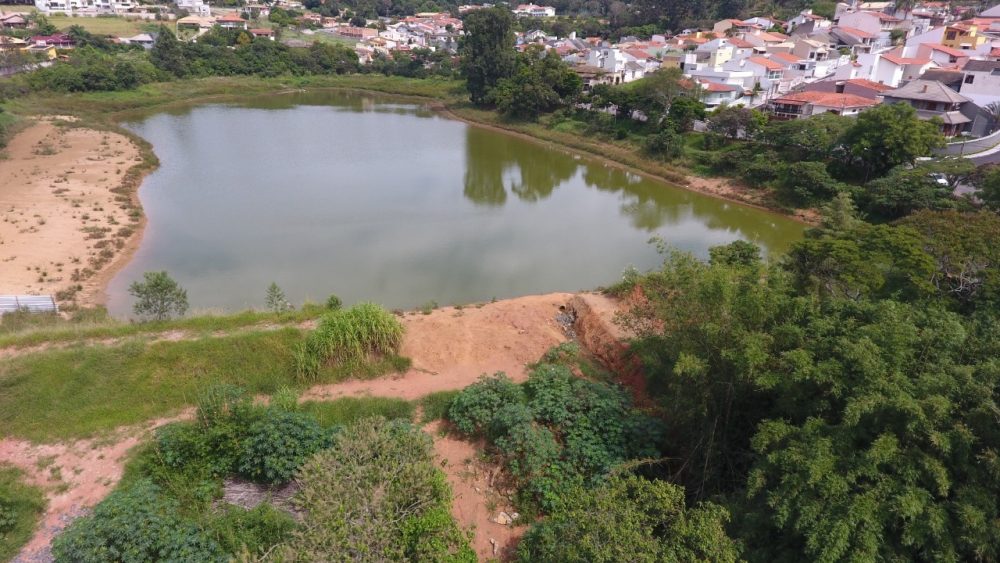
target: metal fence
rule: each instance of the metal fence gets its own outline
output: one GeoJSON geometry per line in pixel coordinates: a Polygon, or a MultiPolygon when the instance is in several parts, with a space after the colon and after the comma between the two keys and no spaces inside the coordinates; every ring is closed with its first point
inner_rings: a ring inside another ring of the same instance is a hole
{"type": "Polygon", "coordinates": [[[25,310],[35,313],[58,313],[58,307],[54,299],[51,295],[0,295],[0,315],[25,310]]]}

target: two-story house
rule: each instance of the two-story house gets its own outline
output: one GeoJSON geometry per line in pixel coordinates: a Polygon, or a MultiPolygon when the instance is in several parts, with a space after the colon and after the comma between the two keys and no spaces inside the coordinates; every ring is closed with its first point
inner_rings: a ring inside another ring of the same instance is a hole
{"type": "Polygon", "coordinates": [[[953,137],[965,130],[973,120],[962,112],[964,105],[972,103],[969,99],[941,83],[936,81],[919,79],[908,82],[905,86],[883,93],[884,103],[905,103],[913,106],[921,120],[939,119],[941,131],[946,137],[953,137]]]}

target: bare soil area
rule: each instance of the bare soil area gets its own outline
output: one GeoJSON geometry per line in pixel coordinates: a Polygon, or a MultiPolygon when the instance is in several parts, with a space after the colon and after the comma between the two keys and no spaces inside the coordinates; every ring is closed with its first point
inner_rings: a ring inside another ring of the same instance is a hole
{"type": "MultiPolygon", "coordinates": [[[[413,360],[413,366],[406,374],[317,386],[304,393],[301,400],[332,400],[340,397],[365,395],[416,399],[436,391],[461,389],[476,381],[481,374],[503,371],[516,381],[527,379],[526,365],[537,361],[546,351],[568,339],[556,318],[574,295],[566,293],[538,295],[461,308],[447,307],[427,314],[409,313],[402,320],[407,329],[401,353],[413,360]]],[[[70,522],[105,497],[121,478],[127,451],[144,440],[157,426],[194,416],[190,409],[175,416],[153,420],[136,427],[121,428],[101,438],[54,444],[36,444],[12,438],[0,439],[0,460],[21,467],[31,482],[45,488],[49,504],[38,531],[16,561],[48,561],[51,539],[70,522]]],[[[500,512],[512,514],[509,496],[495,481],[498,472],[478,459],[478,445],[440,433],[437,423],[427,427],[435,439],[435,450],[456,496],[452,511],[462,526],[473,531],[475,548],[483,560],[509,553],[525,527],[497,522],[500,512]]]]}
{"type": "Polygon", "coordinates": [[[121,187],[129,169],[141,162],[140,150],[131,140],[119,134],[82,128],[58,126],[51,120],[40,120],[12,138],[0,162],[0,294],[58,294],[74,296],[79,304],[99,303],[107,279],[106,272],[121,262],[120,258],[134,248],[141,229],[141,217],[116,198],[122,195],[111,191],[121,187]]]}

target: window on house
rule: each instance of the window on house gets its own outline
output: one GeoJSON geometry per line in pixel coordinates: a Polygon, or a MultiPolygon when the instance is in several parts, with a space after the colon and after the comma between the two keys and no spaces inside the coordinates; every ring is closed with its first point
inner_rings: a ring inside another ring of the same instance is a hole
{"type": "Polygon", "coordinates": [[[972,84],[974,81],[975,76],[970,74],[965,76],[964,83],[967,84],[972,84]]]}
{"type": "Polygon", "coordinates": [[[949,40],[954,40],[956,37],[956,33],[954,32],[949,32],[946,34],[946,38],[949,40]]]}

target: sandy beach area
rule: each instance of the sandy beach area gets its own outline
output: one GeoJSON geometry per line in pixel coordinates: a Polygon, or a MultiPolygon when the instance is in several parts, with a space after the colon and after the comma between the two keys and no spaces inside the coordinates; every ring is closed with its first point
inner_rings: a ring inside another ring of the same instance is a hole
{"type": "Polygon", "coordinates": [[[137,244],[141,231],[142,217],[130,194],[122,186],[128,170],[142,161],[140,150],[131,140],[120,134],[83,128],[60,126],[49,119],[31,124],[12,139],[0,157],[0,294],[26,294],[55,295],[62,304],[92,305],[103,301],[103,288],[116,267],[120,266],[137,244]]]}

